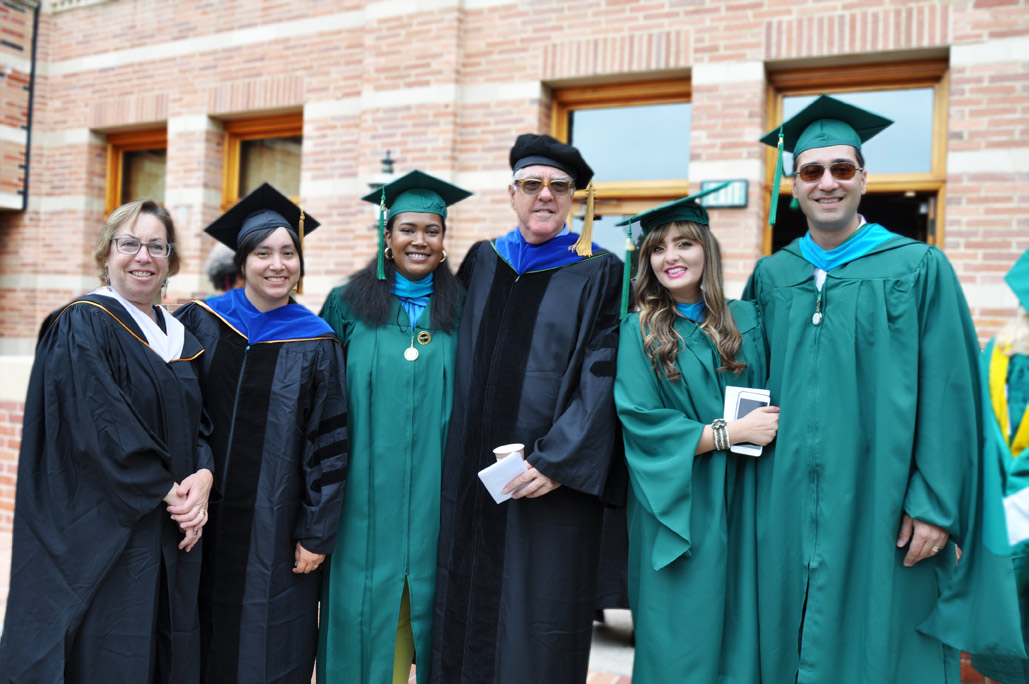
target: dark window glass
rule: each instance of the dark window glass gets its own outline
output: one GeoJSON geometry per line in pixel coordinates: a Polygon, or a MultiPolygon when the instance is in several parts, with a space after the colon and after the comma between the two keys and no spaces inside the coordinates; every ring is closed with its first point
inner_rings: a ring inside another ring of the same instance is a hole
{"type": "Polygon", "coordinates": [[[264,182],[270,183],[287,196],[296,197],[300,195],[300,177],[302,136],[245,140],[240,143],[240,182],[239,195],[243,197],[264,182]]]}
{"type": "Polygon", "coordinates": [[[165,149],[149,149],[145,150],[124,151],[122,158],[122,173],[121,204],[132,201],[144,199],[150,199],[160,204],[164,204],[166,164],[167,155],[165,149]]]}

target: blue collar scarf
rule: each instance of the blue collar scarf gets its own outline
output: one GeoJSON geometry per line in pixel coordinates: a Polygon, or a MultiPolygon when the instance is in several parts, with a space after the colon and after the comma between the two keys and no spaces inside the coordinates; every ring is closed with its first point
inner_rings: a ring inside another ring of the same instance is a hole
{"type": "Polygon", "coordinates": [[[704,319],[706,314],[703,299],[693,304],[676,303],[675,305],[678,312],[691,321],[695,323],[700,323],[704,319]]]}
{"type": "Polygon", "coordinates": [[[813,265],[825,271],[829,271],[866,255],[885,241],[898,236],[879,224],[872,224],[866,223],[853,235],[840,245],[831,250],[825,250],[816,244],[808,231],[800,241],[800,247],[803,258],[813,265]]]}
{"type": "MultiPolygon", "coordinates": [[[[558,235],[543,243],[536,245],[527,243],[518,228],[494,240],[495,249],[501,258],[519,275],[528,272],[556,268],[576,262],[582,259],[575,251],[569,249],[577,240],[579,236],[569,230],[567,224],[558,235]]],[[[595,242],[593,246],[594,253],[601,249],[595,242]]]]}
{"type": "Polygon", "coordinates": [[[433,273],[429,273],[426,277],[419,281],[412,281],[407,279],[398,272],[394,272],[395,279],[391,289],[392,293],[400,300],[402,306],[408,315],[412,329],[416,324],[429,302],[429,298],[433,291],[433,273]]]}
{"type": "Polygon", "coordinates": [[[250,344],[312,338],[333,334],[330,326],[322,319],[303,306],[291,300],[285,305],[266,312],[259,311],[245,296],[245,288],[238,288],[203,302],[245,337],[250,344]]]}

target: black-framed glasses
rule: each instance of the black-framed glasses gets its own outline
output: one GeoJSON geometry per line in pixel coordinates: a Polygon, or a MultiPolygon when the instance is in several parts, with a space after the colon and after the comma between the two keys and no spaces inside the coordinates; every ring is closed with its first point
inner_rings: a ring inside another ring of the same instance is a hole
{"type": "MultiPolygon", "coordinates": [[[[849,162],[837,162],[828,166],[831,176],[838,180],[849,180],[853,178],[857,172],[864,169],[849,162]]],[[[802,165],[795,175],[805,182],[815,182],[821,180],[825,174],[826,165],[814,163],[802,165]]]]}
{"type": "Polygon", "coordinates": [[[147,243],[142,243],[139,239],[131,237],[119,237],[111,239],[118,252],[125,255],[136,255],[144,245],[151,257],[158,258],[168,258],[172,251],[173,245],[167,242],[155,241],[147,243]]]}
{"type": "Polygon", "coordinates": [[[545,181],[541,179],[531,178],[527,178],[513,181],[516,185],[520,186],[523,192],[528,195],[537,195],[542,191],[544,187],[548,187],[552,195],[557,196],[565,196],[570,194],[575,190],[574,182],[567,180],[557,180],[545,181]]]}

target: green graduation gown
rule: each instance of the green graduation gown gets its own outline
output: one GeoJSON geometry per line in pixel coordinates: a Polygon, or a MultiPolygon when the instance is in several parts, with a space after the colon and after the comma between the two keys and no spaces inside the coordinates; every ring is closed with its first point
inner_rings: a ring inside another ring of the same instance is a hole
{"type": "Polygon", "coordinates": [[[766,379],[765,348],[758,312],[751,302],[732,301],[729,306],[743,337],[743,345],[737,358],[748,366],[739,376],[717,369],[720,364],[715,345],[697,325],[685,318],[678,318],[675,327],[685,342],[675,362],[683,377],[673,382],[653,370],[644,350],[637,313],[622,322],[614,396],[622,428],[631,485],[628,498],[629,542],[629,592],[637,638],[632,681],[637,684],[666,684],[674,682],[757,682],[756,609],[753,545],[755,458],[719,451],[694,456],[705,425],[722,416],[725,385],[763,387],[766,379]]]}
{"type": "Polygon", "coordinates": [[[822,323],[812,324],[817,298],[812,265],[802,257],[798,240],[758,263],[744,293],[761,307],[769,353],[769,390],[782,411],[775,448],[758,460],[757,541],[761,667],[763,684],[901,682],[911,684],[959,681],[958,647],[970,651],[1021,651],[1017,609],[1007,598],[1014,590],[1008,558],[991,552],[983,543],[983,490],[976,334],[961,288],[949,263],[937,248],[898,236],[828,273],[822,293],[822,323]],[[895,546],[903,513],[945,529],[953,539],[939,554],[908,568],[901,563],[907,551],[895,546]],[[965,551],[955,568],[955,542],[965,551]]]}
{"type": "Polygon", "coordinates": [[[349,401],[351,458],[347,489],[344,495],[336,550],[328,560],[323,587],[321,640],[317,668],[319,683],[343,684],[392,681],[397,624],[405,578],[409,587],[412,625],[419,682],[429,681],[443,451],[452,404],[456,334],[430,329],[432,297],[412,333],[407,315],[395,298],[388,320],[403,322],[373,328],[358,320],[339,296],[344,286],[331,291],[320,313],[344,343],[349,401]],[[420,356],[412,362],[405,360],[404,351],[411,346],[413,336],[420,356]],[[416,338],[422,330],[432,335],[428,344],[420,344],[416,338]]]}
{"type": "MultiPolygon", "coordinates": [[[[992,339],[979,358],[983,392],[982,397],[984,413],[984,456],[987,466],[994,466],[1003,481],[1003,496],[1015,494],[1029,486],[1029,448],[1019,448],[1018,453],[1014,453],[1006,440],[996,413],[991,403],[990,366],[994,353],[995,343],[992,339]]],[[[1021,423],[1026,421],[1026,400],[1029,393],[1029,356],[1013,355],[1010,360],[1005,382],[1007,393],[1012,439],[1021,423]]],[[[973,657],[973,666],[983,675],[1008,684],[1029,683],[1029,661],[1021,658],[990,656],[980,656],[976,653],[973,657]]],[[[1023,640],[1029,637],[1029,541],[1024,541],[1011,549],[1016,575],[1018,598],[1021,613],[1023,640]]]]}

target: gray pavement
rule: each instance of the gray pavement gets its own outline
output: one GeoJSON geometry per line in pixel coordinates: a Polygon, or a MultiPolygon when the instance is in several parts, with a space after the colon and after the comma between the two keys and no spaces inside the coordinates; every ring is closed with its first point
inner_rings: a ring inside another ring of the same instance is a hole
{"type": "Polygon", "coordinates": [[[594,622],[590,659],[590,667],[592,671],[631,676],[633,663],[634,649],[632,639],[632,623],[630,610],[608,609],[604,611],[605,623],[594,622]]]}

